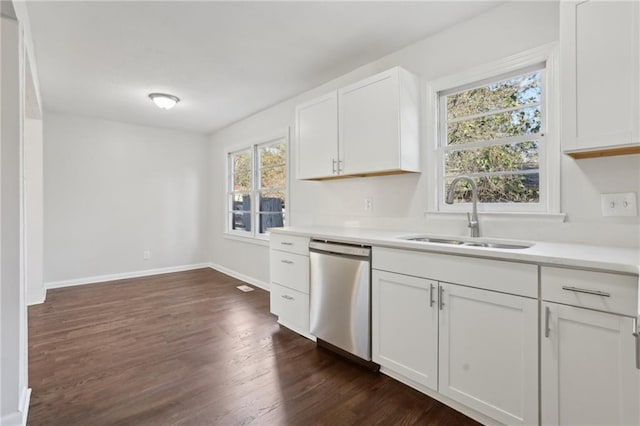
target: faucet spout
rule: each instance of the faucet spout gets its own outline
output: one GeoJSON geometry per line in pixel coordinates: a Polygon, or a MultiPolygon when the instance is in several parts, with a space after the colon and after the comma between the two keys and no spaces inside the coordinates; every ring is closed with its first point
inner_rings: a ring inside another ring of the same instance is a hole
{"type": "Polygon", "coordinates": [[[471,237],[479,237],[479,223],[477,210],[478,192],[476,182],[471,177],[464,175],[455,177],[450,185],[445,202],[448,204],[453,204],[455,193],[455,188],[459,181],[464,181],[469,182],[472,190],[472,210],[471,214],[467,213],[468,225],[471,237]]]}

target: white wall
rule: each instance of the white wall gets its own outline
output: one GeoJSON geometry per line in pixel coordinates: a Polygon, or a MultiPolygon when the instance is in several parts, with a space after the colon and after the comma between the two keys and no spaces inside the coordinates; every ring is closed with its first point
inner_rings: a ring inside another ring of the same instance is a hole
{"type": "Polygon", "coordinates": [[[183,266],[208,262],[207,232],[208,226],[208,143],[205,135],[159,129],[44,111],[44,276],[47,287],[85,281],[99,280],[101,276],[183,266]],[[142,259],[144,250],[152,252],[149,260],[142,259]]]}
{"type": "Polygon", "coordinates": [[[25,238],[25,279],[27,304],[44,303],[45,295],[43,276],[43,231],[43,145],[42,120],[35,118],[26,118],[24,122],[24,156],[25,238]]]}
{"type": "MultiPolygon", "coordinates": [[[[300,103],[394,66],[399,65],[413,72],[424,81],[432,80],[510,56],[558,40],[559,33],[558,4],[550,2],[514,2],[499,7],[367,65],[328,83],[268,109],[215,133],[211,138],[212,200],[212,258],[214,263],[268,283],[267,248],[224,238],[225,207],[224,198],[225,148],[254,140],[287,126],[294,127],[294,107],[300,103]],[[243,252],[242,260],[236,255],[243,252]]],[[[317,182],[290,180],[290,225],[328,225],[372,227],[467,235],[466,219],[459,215],[427,216],[427,187],[434,184],[429,173],[362,178],[317,182]],[[363,197],[374,197],[373,213],[364,213],[363,197]]],[[[600,214],[599,192],[640,191],[640,155],[628,157],[575,161],[568,157],[562,158],[562,210],[567,213],[568,223],[541,223],[530,220],[496,219],[481,218],[483,235],[541,240],[579,242],[638,247],[638,218],[602,218],[600,214]]],[[[290,155],[291,171],[295,170],[295,141],[292,139],[290,155]]],[[[423,128],[434,124],[425,122],[423,128]]]]}

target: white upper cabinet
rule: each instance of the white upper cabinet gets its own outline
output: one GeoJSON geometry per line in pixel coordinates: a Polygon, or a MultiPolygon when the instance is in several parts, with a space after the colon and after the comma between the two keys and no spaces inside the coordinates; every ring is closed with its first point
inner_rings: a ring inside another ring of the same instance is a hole
{"type": "Polygon", "coordinates": [[[296,107],[297,163],[297,179],[319,179],[343,176],[353,176],[389,174],[405,172],[419,172],[419,91],[417,78],[402,68],[396,67],[296,107]]]}
{"type": "Polygon", "coordinates": [[[561,2],[561,22],[563,110],[563,150],[575,158],[636,153],[640,153],[640,29],[640,3],[628,1],[603,2],[599,1],[561,2]]]}
{"type": "Polygon", "coordinates": [[[297,165],[297,179],[314,179],[333,175],[337,171],[338,151],[338,102],[337,91],[328,94],[296,107],[296,133],[298,158],[297,165]]]}

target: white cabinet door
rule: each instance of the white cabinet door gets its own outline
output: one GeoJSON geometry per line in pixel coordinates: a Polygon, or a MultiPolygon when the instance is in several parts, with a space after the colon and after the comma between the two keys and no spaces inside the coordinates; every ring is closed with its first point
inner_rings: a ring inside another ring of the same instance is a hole
{"type": "Polygon", "coordinates": [[[640,30],[640,4],[635,1],[582,1],[578,2],[562,2],[561,7],[561,24],[563,88],[563,119],[564,147],[565,151],[598,150],[634,146],[640,147],[639,129],[640,115],[640,30]]]}
{"type": "Polygon", "coordinates": [[[439,392],[444,395],[506,424],[538,424],[538,300],[440,282],[441,296],[439,347],[439,392]]]}
{"type": "Polygon", "coordinates": [[[365,173],[373,170],[380,171],[398,168],[399,158],[399,125],[398,76],[396,72],[386,72],[360,82],[339,91],[340,107],[340,132],[342,168],[344,174],[365,173]]]}
{"type": "Polygon", "coordinates": [[[419,171],[418,93],[417,80],[405,70],[396,67],[339,90],[339,122],[341,173],[345,175],[399,171],[419,171]]]}
{"type": "Polygon", "coordinates": [[[437,391],[437,351],[438,335],[437,282],[409,276],[374,270],[372,285],[372,357],[375,362],[414,381],[437,391]]]}
{"type": "Polygon", "coordinates": [[[544,302],[542,306],[541,325],[541,401],[542,425],[640,425],[640,373],[635,364],[635,339],[632,333],[632,318],[553,303],[544,302]]]}
{"type": "Polygon", "coordinates": [[[337,174],[338,160],[338,108],[337,91],[328,94],[296,107],[297,173],[297,179],[309,179],[329,177],[337,174]]]}

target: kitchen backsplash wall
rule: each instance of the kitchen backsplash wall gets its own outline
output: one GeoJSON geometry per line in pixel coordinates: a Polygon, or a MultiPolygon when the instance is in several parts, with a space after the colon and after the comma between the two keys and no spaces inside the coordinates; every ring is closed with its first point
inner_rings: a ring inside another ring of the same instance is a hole
{"type": "MultiPolygon", "coordinates": [[[[217,132],[211,137],[212,203],[212,258],[215,263],[263,281],[268,282],[268,264],[257,260],[257,256],[266,256],[266,247],[251,247],[251,258],[241,262],[234,256],[235,246],[247,244],[225,238],[225,148],[250,142],[285,128],[291,128],[289,220],[291,225],[323,225],[377,227],[412,231],[467,235],[466,218],[462,215],[427,215],[427,188],[435,183],[425,171],[426,161],[422,153],[423,173],[326,181],[299,181],[295,179],[294,109],[298,104],[397,65],[401,66],[419,76],[423,83],[421,95],[425,96],[424,82],[462,71],[559,40],[558,4],[551,2],[513,2],[506,4],[387,56],[314,89],[267,109],[217,132]],[[365,212],[363,206],[365,196],[373,198],[373,211],[365,212]]],[[[561,210],[567,214],[567,222],[563,223],[538,219],[481,215],[481,231],[484,236],[637,247],[640,239],[638,218],[603,218],[600,209],[600,192],[640,192],[640,155],[576,161],[563,155],[561,167],[561,210]]]]}

